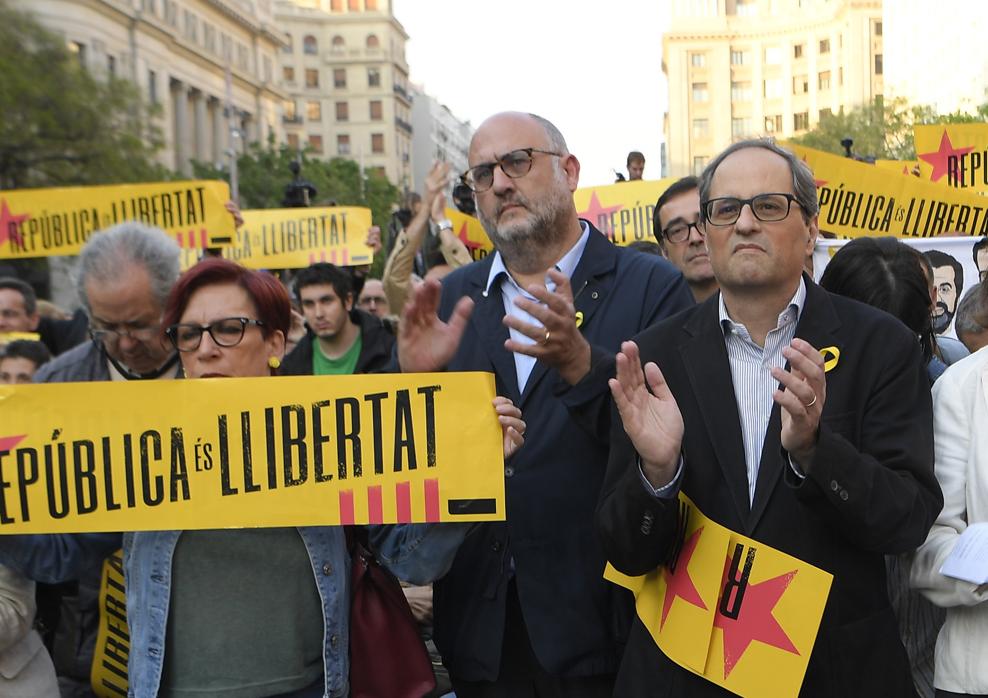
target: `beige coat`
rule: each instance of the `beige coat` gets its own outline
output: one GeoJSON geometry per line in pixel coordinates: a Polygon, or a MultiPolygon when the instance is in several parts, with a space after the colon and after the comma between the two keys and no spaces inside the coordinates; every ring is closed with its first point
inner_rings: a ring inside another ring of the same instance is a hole
{"type": "Polygon", "coordinates": [[[0,695],[4,698],[57,698],[59,694],[54,667],[38,633],[32,627],[36,610],[35,597],[35,583],[23,577],[7,567],[0,565],[0,695]]]}
{"type": "Polygon", "coordinates": [[[925,542],[916,553],[911,575],[911,584],[935,604],[947,609],[946,621],[939,635],[936,647],[934,683],[936,688],[957,693],[984,694],[988,692],[988,585],[979,586],[941,575],[939,570],[969,523],[988,522],[988,347],[952,365],[933,386],[936,474],[944,494],[944,506],[925,542]]]}

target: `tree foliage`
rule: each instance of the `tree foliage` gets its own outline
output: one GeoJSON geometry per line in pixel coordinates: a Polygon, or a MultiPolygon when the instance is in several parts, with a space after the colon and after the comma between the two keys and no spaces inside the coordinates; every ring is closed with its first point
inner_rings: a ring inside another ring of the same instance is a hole
{"type": "Polygon", "coordinates": [[[81,66],[78,58],[69,52],[62,38],[46,30],[28,14],[12,9],[4,0],[0,0],[0,167],[0,188],[13,188],[162,180],[171,173],[152,159],[162,143],[160,133],[154,125],[155,108],[143,102],[137,87],[124,80],[92,75],[81,66]]]}
{"type": "Polygon", "coordinates": [[[967,123],[988,121],[988,104],[982,104],[973,115],[962,111],[941,115],[928,105],[910,105],[903,97],[887,100],[878,97],[871,103],[835,114],[829,113],[823,116],[816,128],[803,135],[792,139],[795,143],[827,152],[844,155],[845,151],[841,144],[842,139],[849,138],[853,140],[853,151],[855,155],[879,159],[904,160],[914,160],[916,156],[913,134],[913,125],[944,123],[967,123]]]}

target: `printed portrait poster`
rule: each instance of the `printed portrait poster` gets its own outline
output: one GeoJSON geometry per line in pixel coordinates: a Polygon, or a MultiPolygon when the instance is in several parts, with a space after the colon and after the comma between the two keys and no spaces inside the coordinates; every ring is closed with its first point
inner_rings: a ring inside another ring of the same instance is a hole
{"type": "MultiPolygon", "coordinates": [[[[957,305],[966,293],[970,292],[988,274],[988,237],[977,237],[961,236],[956,237],[922,238],[900,238],[903,242],[922,252],[930,260],[934,273],[934,282],[937,288],[938,300],[934,310],[934,329],[937,335],[956,338],[954,323],[957,305]]],[[[815,280],[819,281],[826,266],[846,240],[825,240],[819,239],[813,256],[815,280]]]]}

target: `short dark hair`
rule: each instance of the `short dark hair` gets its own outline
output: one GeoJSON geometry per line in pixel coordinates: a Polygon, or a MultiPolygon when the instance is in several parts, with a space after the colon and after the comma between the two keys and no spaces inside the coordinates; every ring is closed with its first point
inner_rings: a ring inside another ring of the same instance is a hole
{"type": "Polygon", "coordinates": [[[626,166],[630,166],[632,162],[641,162],[643,165],[645,162],[645,158],[643,154],[639,151],[630,151],[627,157],[626,166]]]}
{"type": "Polygon", "coordinates": [[[637,240],[628,244],[626,248],[635,250],[646,254],[650,254],[658,256],[662,256],[662,251],[658,244],[649,240],[637,240]]]}
{"type": "Polygon", "coordinates": [[[293,292],[296,299],[301,303],[301,290],[308,286],[330,284],[339,298],[345,303],[346,299],[354,293],[353,279],[348,272],[335,265],[323,262],[319,262],[302,269],[296,273],[293,283],[293,292]]]}
{"type": "Polygon", "coordinates": [[[5,289],[14,290],[20,293],[23,299],[24,308],[27,315],[34,315],[37,310],[37,299],[35,291],[29,284],[18,278],[14,277],[0,277],[0,289],[5,289]]]}
{"type": "Polygon", "coordinates": [[[687,176],[678,180],[668,187],[657,199],[653,212],[653,233],[657,241],[661,244],[663,239],[663,232],[660,220],[660,209],[667,204],[669,200],[683,193],[699,188],[699,178],[694,176],[687,176]]]}
{"type": "Polygon", "coordinates": [[[988,236],[984,236],[974,244],[972,250],[972,257],[976,267],[977,267],[978,263],[978,253],[984,248],[988,247],[988,236]]]}
{"type": "Polygon", "coordinates": [[[0,355],[0,358],[23,358],[33,362],[36,369],[47,362],[51,359],[51,355],[46,345],[39,341],[29,340],[16,340],[7,344],[0,355]]]}
{"type": "Polygon", "coordinates": [[[268,337],[275,331],[280,331],[287,337],[291,322],[291,306],[288,294],[283,285],[269,273],[250,269],[223,258],[209,258],[201,261],[181,275],[167,298],[161,327],[167,328],[178,323],[192,295],[201,288],[219,284],[236,284],[245,290],[257,310],[258,319],[264,323],[260,328],[264,337],[268,337]]]}
{"type": "Polygon", "coordinates": [[[778,145],[770,138],[740,140],[732,144],[719,154],[706,166],[701,174],[699,187],[701,203],[700,220],[705,222],[704,202],[708,200],[713,178],[717,169],[727,157],[743,149],[758,148],[772,152],[786,160],[792,176],[794,195],[801,208],[804,221],[808,223],[819,211],[819,205],[815,180],[809,166],[790,151],[778,145]]]}
{"type": "Polygon", "coordinates": [[[952,256],[939,250],[933,250],[929,250],[924,253],[933,268],[948,266],[954,268],[955,278],[955,285],[959,297],[964,285],[964,272],[962,264],[952,256]]]}
{"type": "Polygon", "coordinates": [[[918,251],[894,237],[856,238],[841,247],[827,265],[820,280],[820,286],[833,293],[854,299],[885,311],[896,317],[919,337],[924,361],[929,362],[936,348],[931,312],[931,300],[925,271],[918,251]]]}

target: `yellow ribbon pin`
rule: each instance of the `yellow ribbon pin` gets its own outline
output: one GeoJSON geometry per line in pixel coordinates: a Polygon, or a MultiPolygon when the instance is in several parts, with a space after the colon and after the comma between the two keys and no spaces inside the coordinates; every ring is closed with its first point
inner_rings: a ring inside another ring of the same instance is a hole
{"type": "Polygon", "coordinates": [[[577,328],[579,328],[583,325],[584,315],[582,311],[577,311],[575,314],[575,323],[577,328]]]}
{"type": "Polygon", "coordinates": [[[821,355],[825,359],[824,367],[825,373],[830,371],[837,366],[840,356],[840,350],[835,346],[829,346],[831,347],[826,347],[819,350],[821,355]]]}

